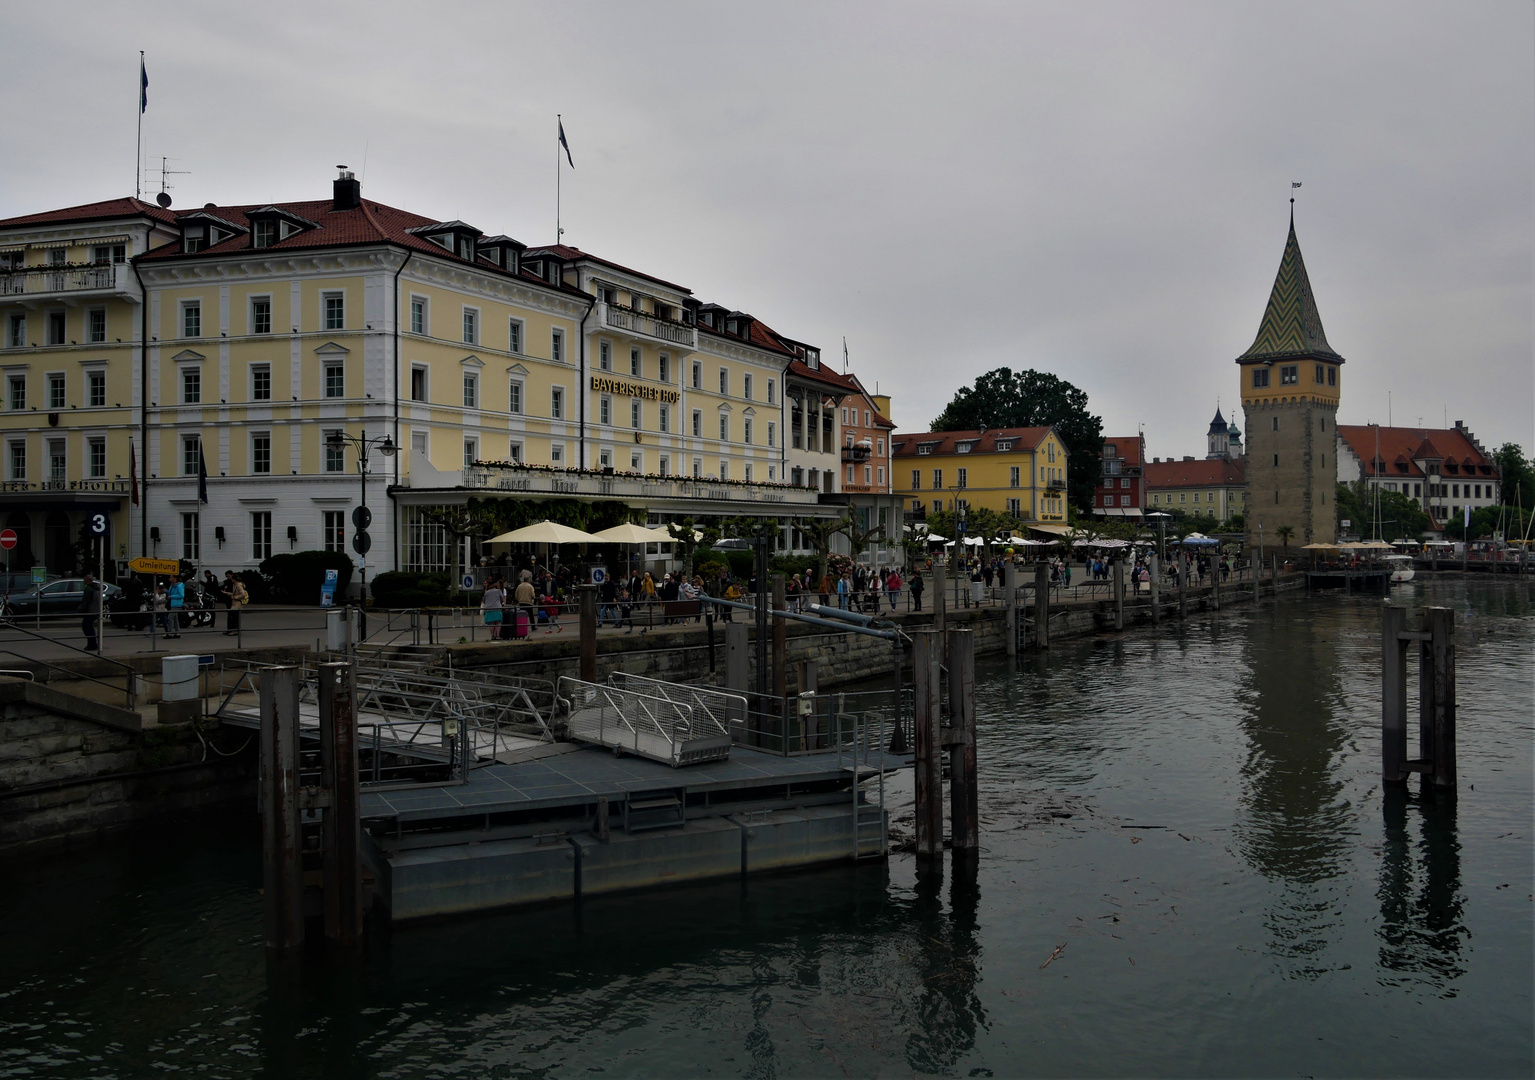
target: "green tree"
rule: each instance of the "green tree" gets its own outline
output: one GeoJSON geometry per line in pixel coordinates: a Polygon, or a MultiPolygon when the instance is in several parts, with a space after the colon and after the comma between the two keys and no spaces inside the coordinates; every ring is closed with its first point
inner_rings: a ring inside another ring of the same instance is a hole
{"type": "Polygon", "coordinates": [[[1049,373],[1002,367],[978,377],[973,386],[961,387],[949,404],[930,425],[933,431],[1054,426],[1068,452],[1068,500],[1083,511],[1090,507],[1102,474],[1102,420],[1089,413],[1087,393],[1049,373]]]}
{"type": "Polygon", "coordinates": [[[835,520],[814,518],[810,519],[795,519],[795,526],[816,553],[816,575],[817,581],[826,575],[832,537],[844,533],[853,524],[850,516],[835,520]]]}
{"type": "Polygon", "coordinates": [[[1281,539],[1285,553],[1287,554],[1289,540],[1294,536],[1294,528],[1288,525],[1284,525],[1276,529],[1276,535],[1281,539]]]}
{"type": "Polygon", "coordinates": [[[1527,510],[1535,508],[1535,464],[1527,459],[1522,447],[1509,441],[1492,454],[1501,478],[1501,502],[1507,506],[1517,506],[1527,510]]]}

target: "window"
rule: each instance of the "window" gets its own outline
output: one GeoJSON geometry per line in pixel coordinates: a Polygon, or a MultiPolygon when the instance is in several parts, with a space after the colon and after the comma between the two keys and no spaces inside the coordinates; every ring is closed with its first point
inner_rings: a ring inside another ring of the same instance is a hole
{"type": "Polygon", "coordinates": [[[911,490],[921,490],[921,469],[913,469],[911,472],[911,490]]]}
{"type": "Polygon", "coordinates": [[[182,311],[182,337],[201,337],[201,314],[200,303],[192,302],[183,304],[182,311]]]}
{"type": "Polygon", "coordinates": [[[560,443],[552,443],[550,449],[550,460],[552,465],[558,466],[563,464],[564,456],[564,444],[560,443]]]}
{"type": "Polygon", "coordinates": [[[935,490],[941,490],[943,487],[943,469],[934,469],[932,472],[932,488],[935,490]]]}
{"type": "Polygon", "coordinates": [[[509,442],[509,461],[520,463],[524,461],[524,446],[522,442],[514,439],[509,442]]]}
{"type": "Polygon", "coordinates": [[[753,440],[753,423],[752,419],[748,418],[743,420],[743,442],[747,444],[752,444],[753,440]]]}
{"type": "Polygon", "coordinates": [[[866,465],[864,467],[864,484],[869,486],[872,482],[872,466],[866,465]]]}
{"type": "Polygon", "coordinates": [[[7,337],[8,347],[17,348],[26,346],[26,320],[24,315],[12,314],[9,320],[9,331],[7,337]]]}
{"type": "Polygon", "coordinates": [[[1252,386],[1255,388],[1264,388],[1269,386],[1269,370],[1265,367],[1255,367],[1252,372],[1252,386]]]}
{"type": "Polygon", "coordinates": [[[932,505],[932,513],[937,514],[943,511],[943,500],[933,500],[932,505]]]}
{"type": "Polygon", "coordinates": [[[1052,463],[1054,463],[1056,459],[1056,448],[1055,443],[1051,442],[1046,444],[1047,454],[1047,460],[1052,463]]]}
{"type": "Polygon", "coordinates": [[[1273,455],[1273,466],[1278,468],[1279,462],[1279,456],[1277,453],[1273,455]]]}
{"type": "Polygon", "coordinates": [[[669,406],[664,404],[659,406],[658,413],[658,430],[662,432],[669,432],[669,406]]]}
{"type": "Polygon", "coordinates": [[[9,480],[25,480],[27,475],[27,460],[26,445],[24,441],[17,440],[9,443],[9,480]]]}
{"type": "Polygon", "coordinates": [[[344,366],[340,364],[327,364],[324,369],[324,398],[340,398],[345,396],[344,373],[344,366]]]}
{"type": "Polygon", "coordinates": [[[768,404],[775,404],[775,380],[768,379],[766,385],[766,399],[768,404]]]}
{"type": "Polygon", "coordinates": [[[606,371],[612,371],[612,355],[611,344],[606,341],[599,342],[599,370],[606,371]]]}
{"type": "Polygon", "coordinates": [[[478,309],[466,307],[463,310],[463,342],[470,344],[478,343],[478,309]]]}
{"type": "Polygon", "coordinates": [[[345,442],[340,440],[332,441],[331,436],[339,433],[332,430],[322,431],[322,444],[324,452],[324,472],[329,473],[339,473],[345,471],[345,442]]]}
{"type": "Polygon", "coordinates": [[[524,326],[521,320],[511,319],[509,323],[509,351],[518,354],[522,352],[524,326]]]}
{"type": "Polygon", "coordinates": [[[1129,489],[1131,486],[1130,478],[1120,478],[1119,485],[1121,489],[1129,489]]]}
{"type": "Polygon", "coordinates": [[[725,480],[729,478],[729,462],[725,459],[721,459],[719,463],[719,480],[725,480]]]}
{"type": "Polygon", "coordinates": [[[476,372],[466,372],[463,377],[463,404],[465,409],[478,409],[478,381],[476,372]]]}
{"type": "Polygon", "coordinates": [[[271,302],[269,298],[254,298],[251,302],[251,321],[250,330],[252,334],[270,334],[272,330],[271,320],[272,316],[271,302]]]}
{"type": "Polygon", "coordinates": [[[719,393],[723,396],[729,396],[729,373],[727,368],[719,368],[719,393]]]}
{"type": "Polygon", "coordinates": [[[428,400],[428,386],[429,368],[419,365],[413,365],[410,377],[410,397],[412,401],[424,402],[428,400]]]}
{"type": "Polygon", "coordinates": [[[199,514],[195,512],[184,512],[180,514],[181,530],[181,558],[196,563],[200,558],[200,529],[199,514]]]}
{"type": "Polygon", "coordinates": [[[181,375],[182,391],[181,400],[182,404],[199,404],[201,399],[200,384],[200,368],[194,367],[182,368],[181,375]]]}
{"type": "Polygon", "coordinates": [[[473,467],[479,459],[478,443],[477,439],[465,439],[464,444],[464,457],[463,461],[465,469],[473,467]]]}
{"type": "Polygon", "coordinates": [[[271,373],[269,365],[260,364],[251,366],[251,400],[256,401],[267,401],[271,399],[271,373]]]}
{"type": "Polygon", "coordinates": [[[271,218],[253,221],[252,230],[252,248],[264,248],[271,247],[277,240],[277,222],[271,218]]]}
{"type": "Polygon", "coordinates": [[[1280,368],[1281,378],[1281,385],[1291,385],[1298,384],[1298,365],[1285,365],[1280,368]]]}
{"type": "Polygon", "coordinates": [[[1187,493],[1183,492],[1179,492],[1179,503],[1187,503],[1187,493]]]}
{"type": "Polygon", "coordinates": [[[181,473],[185,476],[198,476],[200,472],[201,458],[200,437],[196,436],[183,437],[182,444],[182,463],[181,473]]]}
{"type": "Polygon", "coordinates": [[[54,345],[63,345],[65,340],[65,314],[61,312],[49,312],[47,326],[47,344],[54,345]]]}
{"type": "Polygon", "coordinates": [[[719,437],[720,441],[729,442],[729,418],[728,414],[721,414],[719,417],[719,437]]]}
{"type": "Polygon", "coordinates": [[[1327,365],[1327,382],[1329,386],[1337,386],[1337,366],[1327,365]]]}
{"type": "Polygon", "coordinates": [[[48,410],[63,410],[66,406],[66,380],[64,374],[50,374],[47,379],[48,389],[48,410]]]}
{"type": "Polygon", "coordinates": [[[270,474],[272,470],[271,465],[271,437],[269,432],[256,432],[251,435],[251,473],[259,475],[270,474]]]}
{"type": "Polygon", "coordinates": [[[252,560],[259,562],[272,557],[272,515],[270,511],[256,511],[250,513],[252,560]]]}
{"type": "Polygon", "coordinates": [[[64,439],[55,439],[48,442],[49,471],[48,476],[50,481],[63,482],[67,476],[67,462],[64,439]]]}
{"type": "Polygon", "coordinates": [[[599,467],[603,469],[608,469],[612,468],[612,458],[611,451],[607,449],[601,449],[598,458],[599,467]]]}
{"type": "Polygon", "coordinates": [[[556,387],[551,389],[551,401],[550,412],[551,418],[556,420],[563,419],[563,402],[564,392],[562,387],[556,387]]]}
{"type": "Polygon", "coordinates": [[[702,464],[701,459],[696,457],[692,459],[692,476],[695,478],[701,478],[702,474],[702,464]]]}
{"type": "Polygon", "coordinates": [[[1018,498],[1010,498],[1006,500],[1006,513],[1015,518],[1021,516],[1021,500],[1018,498]]]}
{"type": "Polygon", "coordinates": [[[107,465],[106,450],[106,440],[102,437],[94,437],[87,440],[87,455],[88,477],[94,479],[105,478],[107,465]]]}
{"type": "Polygon", "coordinates": [[[665,354],[661,354],[658,359],[658,381],[665,383],[670,382],[669,363],[669,357],[665,354]]]}
{"type": "Polygon", "coordinates": [[[1009,471],[1010,486],[1016,488],[1020,486],[1021,478],[1021,469],[1017,466],[1012,466],[1009,471]]]}
{"type": "Polygon", "coordinates": [[[642,376],[642,356],[640,348],[631,348],[630,355],[630,375],[637,378],[642,376]]]}
{"type": "Polygon", "coordinates": [[[1320,421],[1320,428],[1324,433],[1327,429],[1327,420],[1324,416],[1320,421]]]}
{"type": "Polygon", "coordinates": [[[1315,366],[1314,378],[1317,385],[1323,385],[1325,381],[1325,365],[1317,364],[1315,366]]]}
{"type": "Polygon", "coordinates": [[[323,297],[323,329],[328,331],[344,329],[344,295],[340,293],[325,293],[323,297]]]}
{"type": "Polygon", "coordinates": [[[745,482],[750,483],[753,481],[753,467],[751,464],[747,464],[744,468],[744,478],[745,482]]]}
{"type": "Polygon", "coordinates": [[[426,299],[417,297],[412,297],[410,304],[410,332],[419,335],[426,335],[427,305],[426,299]]]}
{"type": "Polygon", "coordinates": [[[957,486],[962,489],[967,488],[967,476],[968,470],[965,468],[959,468],[957,471],[957,486]]]}
{"type": "Polygon", "coordinates": [[[606,395],[601,395],[599,403],[599,423],[607,425],[611,424],[611,412],[612,400],[610,396],[606,395]]]}
{"type": "Polygon", "coordinates": [[[1271,431],[1279,431],[1279,420],[1278,416],[1273,416],[1271,419],[1271,431]]]}
{"type": "Polygon", "coordinates": [[[930,455],[933,449],[931,445],[919,445],[917,453],[921,456],[930,455]]]}
{"type": "Polygon", "coordinates": [[[768,480],[770,483],[776,481],[776,466],[770,465],[768,467],[768,480]]]}
{"type": "Polygon", "coordinates": [[[639,451],[631,451],[630,460],[630,471],[638,473],[643,471],[643,452],[639,451]]]}
{"type": "Polygon", "coordinates": [[[659,474],[663,476],[670,475],[670,459],[669,455],[662,455],[659,457],[658,468],[659,474]]]}
{"type": "Polygon", "coordinates": [[[642,425],[642,409],[640,400],[631,400],[630,419],[630,424],[632,429],[640,429],[642,425]]]}
{"type": "Polygon", "coordinates": [[[692,414],[692,435],[696,438],[701,438],[702,416],[701,410],[694,410],[692,414]]]}
{"type": "Polygon", "coordinates": [[[345,511],[337,510],[327,510],[322,512],[322,550],[330,552],[341,552],[345,550],[345,528],[346,516],[345,511]]]}
{"type": "Polygon", "coordinates": [[[554,330],[551,334],[551,359],[555,362],[563,362],[564,358],[563,350],[564,336],[562,330],[554,330]]]}
{"type": "Polygon", "coordinates": [[[776,423],[770,421],[767,425],[767,446],[771,448],[776,446],[776,423]]]}
{"type": "Polygon", "coordinates": [[[98,265],[120,264],[126,261],[126,245],[119,244],[93,247],[92,251],[93,257],[92,261],[98,265]]]}
{"type": "Polygon", "coordinates": [[[509,383],[509,406],[508,411],[513,414],[521,414],[523,410],[523,401],[524,387],[522,382],[514,379],[509,383]]]}
{"type": "Polygon", "coordinates": [[[91,309],[87,314],[87,341],[91,343],[104,343],[106,339],[106,311],[102,309],[91,309]]]}
{"type": "Polygon", "coordinates": [[[751,374],[745,374],[743,377],[743,397],[748,400],[752,399],[753,393],[753,378],[751,374]]]}

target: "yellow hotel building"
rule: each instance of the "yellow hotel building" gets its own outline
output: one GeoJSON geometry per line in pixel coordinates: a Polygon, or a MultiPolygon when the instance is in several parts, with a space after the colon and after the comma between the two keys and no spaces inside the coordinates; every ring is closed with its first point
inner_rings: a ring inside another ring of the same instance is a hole
{"type": "Polygon", "coordinates": [[[1066,524],[1067,454],[1064,444],[1052,426],[1026,428],[919,433],[900,433],[894,436],[892,467],[895,491],[907,500],[908,514],[915,520],[923,520],[929,512],[953,512],[957,506],[986,508],[1025,524],[1066,524]]]}
{"type": "Polygon", "coordinates": [[[214,568],[247,568],[280,551],[350,548],[352,511],[364,496],[373,516],[368,569],[446,569],[451,540],[421,519],[421,509],[489,497],[618,500],[658,521],[684,514],[836,516],[814,490],[791,483],[785,465],[785,373],[807,351],[744,313],[698,302],[688,289],[565,246],[534,248],[455,220],[439,221],[363,199],[358,181],[343,170],[328,200],[186,210],[121,199],[0,221],[0,379],[0,525],[17,529],[16,565],[72,571],[74,542],[88,514],[109,514],[111,555],[179,557],[214,568]],[[337,431],[374,443],[362,476],[355,445],[334,446],[328,436],[337,431]],[[142,505],[132,506],[129,473],[137,470],[142,505]]]}

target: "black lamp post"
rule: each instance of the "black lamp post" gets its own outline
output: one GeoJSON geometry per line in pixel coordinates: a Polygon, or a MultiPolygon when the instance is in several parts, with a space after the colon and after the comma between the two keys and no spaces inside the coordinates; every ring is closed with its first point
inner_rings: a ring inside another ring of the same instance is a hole
{"type": "Polygon", "coordinates": [[[383,457],[390,458],[396,453],[396,446],[388,434],[369,439],[363,429],[357,436],[339,430],[331,433],[326,442],[331,448],[342,450],[350,442],[357,450],[357,465],[361,481],[359,506],[353,515],[353,522],[356,529],[353,540],[353,547],[359,557],[359,593],[361,610],[366,611],[366,555],[371,546],[371,538],[366,530],[371,521],[371,516],[366,507],[366,486],[369,456],[372,449],[376,448],[383,457]]]}

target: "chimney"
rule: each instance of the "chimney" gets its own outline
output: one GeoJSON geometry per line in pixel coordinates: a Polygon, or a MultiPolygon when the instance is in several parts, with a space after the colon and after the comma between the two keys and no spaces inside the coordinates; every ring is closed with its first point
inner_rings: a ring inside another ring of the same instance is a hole
{"type": "Polygon", "coordinates": [[[1183,461],[1188,462],[1195,460],[1193,456],[1186,455],[1183,457],[1183,461]]]}
{"type": "Polygon", "coordinates": [[[340,174],[333,184],[333,211],[343,211],[355,209],[360,206],[360,184],[345,165],[339,165],[340,174]]]}

